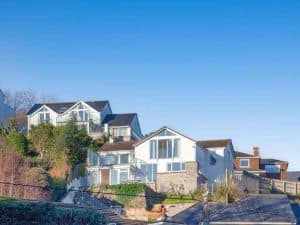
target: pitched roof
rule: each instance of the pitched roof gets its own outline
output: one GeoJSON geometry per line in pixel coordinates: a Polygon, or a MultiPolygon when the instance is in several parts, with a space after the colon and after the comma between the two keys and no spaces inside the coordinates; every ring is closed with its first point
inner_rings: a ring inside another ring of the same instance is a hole
{"type": "Polygon", "coordinates": [[[128,141],[126,142],[109,143],[106,143],[102,146],[101,147],[99,150],[100,151],[111,151],[128,150],[134,150],[134,143],[136,142],[132,141],[128,141]]]}
{"type": "Polygon", "coordinates": [[[164,126],[162,127],[157,130],[152,132],[147,136],[143,139],[136,143],[135,146],[137,146],[143,143],[148,140],[157,135],[164,130],[167,129],[182,136],[191,140],[192,141],[196,141],[191,138],[173,129],[166,126],[164,126]]]}
{"type": "Polygon", "coordinates": [[[286,195],[258,194],[260,195],[250,195],[244,198],[239,201],[228,206],[218,211],[210,217],[210,224],[218,224],[222,223],[229,224],[237,224],[241,223],[254,224],[271,224],[275,222],[279,223],[290,224],[296,224],[296,220],[291,207],[290,203],[286,195]]]}
{"type": "Polygon", "coordinates": [[[289,171],[287,172],[288,176],[288,180],[291,181],[299,182],[300,180],[300,171],[289,171]]]}
{"type": "Polygon", "coordinates": [[[242,152],[236,151],[234,151],[235,155],[235,157],[254,157],[254,155],[242,152]]]}
{"type": "Polygon", "coordinates": [[[198,144],[205,148],[212,148],[225,147],[223,148],[227,147],[227,146],[231,140],[232,139],[220,139],[218,140],[209,140],[197,141],[197,145],[198,144]]]}
{"type": "MultiPolygon", "coordinates": [[[[54,111],[58,113],[63,113],[78,102],[61,102],[57,103],[47,103],[43,104],[39,103],[33,105],[31,109],[28,111],[27,115],[30,115],[44,105],[45,105],[50,108],[54,111]]],[[[109,101],[105,100],[101,101],[83,101],[87,104],[99,112],[102,111],[105,106],[105,105],[109,103],[109,101]]]]}
{"type": "Polygon", "coordinates": [[[126,114],[108,114],[104,119],[102,123],[105,124],[107,123],[108,125],[113,126],[126,126],[131,124],[133,120],[137,115],[136,113],[128,113],[126,114]]]}
{"type": "Polygon", "coordinates": [[[261,165],[272,164],[270,165],[275,164],[288,163],[288,162],[280,160],[267,158],[263,158],[261,160],[260,158],[260,163],[261,165]]]}

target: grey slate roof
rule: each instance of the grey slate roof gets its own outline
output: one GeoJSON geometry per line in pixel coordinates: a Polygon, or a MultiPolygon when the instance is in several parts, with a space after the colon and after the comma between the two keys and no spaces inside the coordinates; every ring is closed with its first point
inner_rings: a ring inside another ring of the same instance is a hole
{"type": "Polygon", "coordinates": [[[102,123],[105,124],[107,123],[110,126],[127,126],[131,124],[133,120],[137,115],[136,113],[129,113],[125,114],[108,114],[104,119],[102,123]]]}
{"type": "Polygon", "coordinates": [[[296,224],[296,219],[293,212],[289,201],[286,195],[282,195],[260,194],[258,195],[250,195],[241,200],[226,207],[214,213],[210,216],[210,224],[218,224],[222,223],[227,224],[236,224],[240,223],[247,224],[253,224],[257,223],[262,224],[271,224],[275,222],[278,224],[282,223],[287,224],[296,224]]]}
{"type": "Polygon", "coordinates": [[[106,143],[100,147],[99,151],[111,151],[128,150],[134,150],[134,145],[135,141],[125,141],[121,142],[111,143],[106,143]]]}
{"type": "Polygon", "coordinates": [[[236,151],[234,151],[235,155],[235,157],[254,157],[254,155],[242,152],[236,151]]]}
{"type": "Polygon", "coordinates": [[[260,165],[277,164],[286,163],[288,162],[280,160],[274,159],[269,159],[263,158],[261,159],[260,160],[260,165]]]}
{"type": "MultiPolygon", "coordinates": [[[[75,104],[78,102],[60,102],[58,103],[47,103],[43,104],[39,103],[33,105],[31,109],[28,111],[27,115],[30,115],[44,105],[48,106],[50,108],[54,111],[58,113],[63,113],[75,104]]],[[[96,110],[100,112],[102,111],[106,104],[109,104],[109,101],[105,100],[101,101],[83,101],[87,104],[96,110]]]]}
{"type": "Polygon", "coordinates": [[[200,144],[202,147],[207,148],[212,148],[225,147],[223,148],[227,147],[227,146],[231,140],[232,139],[221,139],[217,140],[207,140],[197,141],[197,144],[200,144]]]}
{"type": "Polygon", "coordinates": [[[289,171],[287,172],[288,176],[288,180],[290,181],[293,181],[300,182],[300,171],[289,171]]]}

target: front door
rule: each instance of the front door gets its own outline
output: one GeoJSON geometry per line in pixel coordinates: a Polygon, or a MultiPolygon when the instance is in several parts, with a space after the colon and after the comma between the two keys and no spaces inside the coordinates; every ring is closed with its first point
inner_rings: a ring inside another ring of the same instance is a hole
{"type": "Polygon", "coordinates": [[[110,181],[110,169],[101,169],[101,183],[104,185],[109,185],[110,181]]]}

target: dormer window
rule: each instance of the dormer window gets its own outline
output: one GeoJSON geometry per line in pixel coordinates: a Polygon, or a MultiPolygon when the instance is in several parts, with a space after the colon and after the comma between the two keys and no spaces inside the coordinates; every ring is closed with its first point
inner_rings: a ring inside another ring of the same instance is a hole
{"type": "Polygon", "coordinates": [[[48,109],[47,108],[43,108],[39,113],[39,124],[51,123],[49,122],[51,122],[50,119],[50,113],[48,109]]]}

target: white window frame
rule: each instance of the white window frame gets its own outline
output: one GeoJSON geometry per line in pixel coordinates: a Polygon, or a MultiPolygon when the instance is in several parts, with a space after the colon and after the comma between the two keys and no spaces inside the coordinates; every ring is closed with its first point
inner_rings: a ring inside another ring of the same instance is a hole
{"type": "Polygon", "coordinates": [[[181,139],[177,137],[171,138],[165,138],[165,136],[161,136],[164,138],[159,138],[151,139],[149,142],[149,159],[167,159],[178,158],[180,157],[181,145],[181,139]],[[166,151],[167,157],[159,157],[159,142],[161,141],[166,141],[167,143],[167,147],[166,151]],[[154,157],[151,157],[151,142],[154,142],[154,149],[155,147],[153,154],[154,157]],[[169,141],[171,141],[171,157],[168,157],[169,149],[169,141]],[[174,155],[175,151],[175,140],[178,141],[177,146],[177,155],[174,155]]]}
{"type": "Polygon", "coordinates": [[[43,108],[39,113],[38,120],[40,125],[41,124],[47,124],[51,122],[51,118],[49,110],[47,108],[43,108]],[[47,114],[49,115],[49,121],[46,120],[47,114]],[[41,118],[41,114],[43,118],[43,122],[40,121],[42,121],[41,118]]]}
{"type": "Polygon", "coordinates": [[[240,160],[239,164],[240,168],[249,168],[250,164],[250,160],[248,159],[240,159],[240,160]],[[242,166],[242,162],[241,164],[242,161],[247,161],[248,166],[247,164],[247,166],[242,166]]]}
{"type": "Polygon", "coordinates": [[[111,169],[110,174],[110,185],[116,185],[116,184],[112,184],[112,173],[111,171],[114,170],[118,171],[117,174],[117,184],[122,184],[120,182],[120,176],[121,170],[125,171],[126,170],[128,175],[127,177],[127,181],[129,180],[130,176],[129,172],[130,172],[128,168],[117,168],[119,169],[115,168],[113,168],[111,169]]]}
{"type": "Polygon", "coordinates": [[[166,169],[167,172],[183,172],[186,171],[186,163],[184,162],[170,162],[166,164],[167,168],[166,169]],[[174,163],[179,163],[180,165],[180,170],[176,170],[174,171],[173,166],[174,163]],[[169,165],[171,165],[171,170],[168,170],[169,165]],[[183,166],[184,164],[184,168],[183,170],[183,166]]]}

